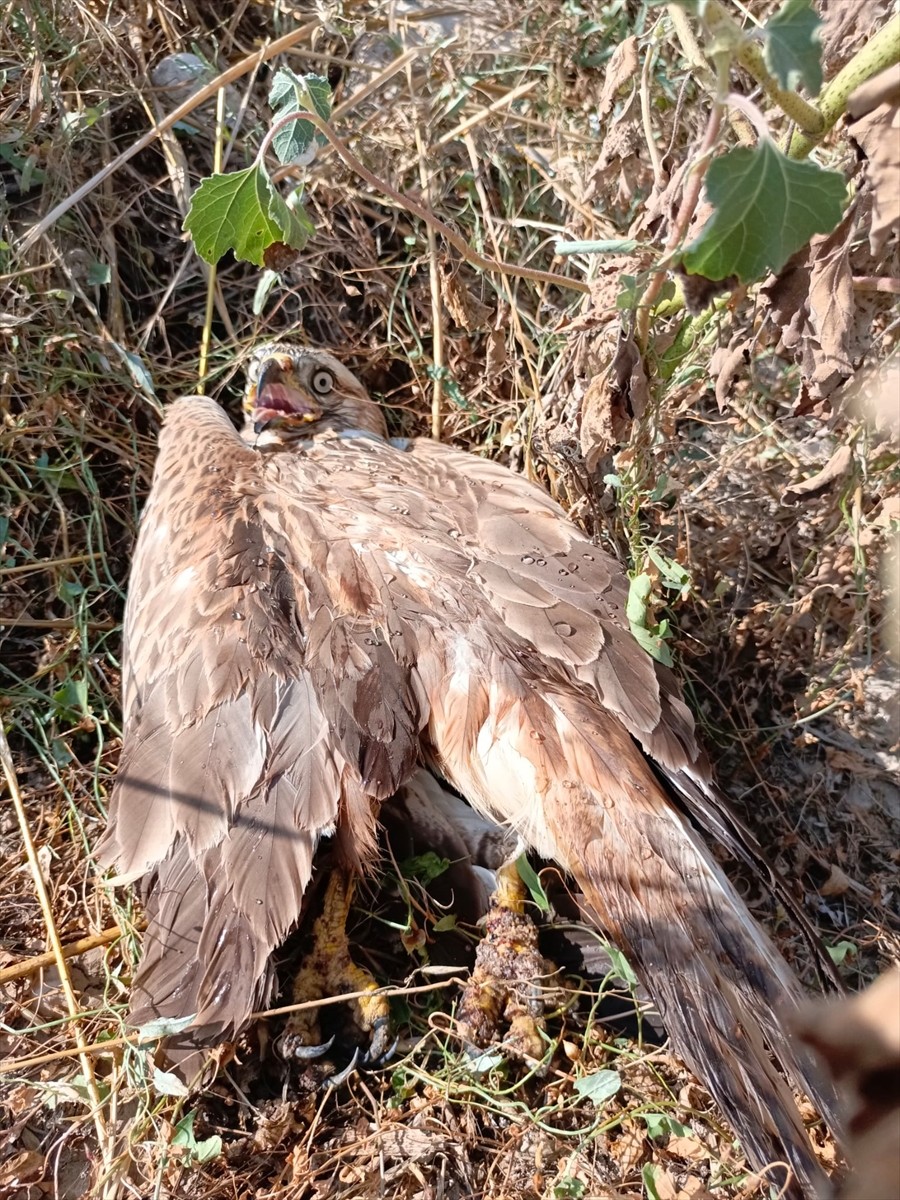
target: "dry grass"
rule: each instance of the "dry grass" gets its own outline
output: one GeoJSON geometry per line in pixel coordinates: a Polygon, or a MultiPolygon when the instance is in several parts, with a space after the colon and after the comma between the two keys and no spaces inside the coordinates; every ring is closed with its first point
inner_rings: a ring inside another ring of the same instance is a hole
{"type": "MultiPolygon", "coordinates": [[[[286,61],[327,75],[337,85],[337,131],[378,175],[423,200],[486,253],[580,278],[604,271],[585,256],[554,259],[555,240],[621,237],[641,215],[653,178],[640,120],[620,127],[628,146],[615,155],[594,119],[612,49],[630,32],[646,33],[657,55],[649,81],[656,141],[678,165],[701,131],[703,86],[688,75],[679,47],[652,34],[661,10],[611,1],[591,20],[576,7],[495,5],[444,46],[423,20],[403,21],[385,4],[349,1],[324,17],[242,2],[224,18],[190,0],[137,12],[122,0],[106,11],[78,0],[38,0],[0,15],[0,173],[8,191],[3,216],[0,400],[0,705],[35,863],[10,798],[0,805],[0,970],[45,952],[50,934],[34,882],[45,880],[56,936],[65,945],[118,925],[128,934],[70,959],[74,1022],[55,965],[1,983],[0,1196],[204,1196],[589,1197],[727,1198],[762,1195],[703,1092],[665,1051],[619,1035],[594,1013],[595,991],[550,1026],[563,1045],[543,1079],[498,1061],[473,1074],[453,1038],[448,988],[397,1002],[402,1049],[392,1066],[322,1091],[312,1070],[282,1089],[254,1067],[255,1042],[202,1097],[188,1101],[161,1095],[144,1052],[122,1045],[78,1059],[77,1044],[121,1037],[139,916],[129,897],[100,887],[91,861],[117,759],[119,626],[131,544],[150,473],[161,404],[196,386],[208,277],[180,230],[187,192],[211,169],[217,132],[214,105],[132,158],[53,226],[23,260],[10,250],[29,226],[137,140],[177,99],[150,86],[150,70],[167,54],[196,48],[221,68],[304,21],[310,26],[286,61]],[[595,1068],[621,1072],[619,1096],[596,1107],[574,1085],[595,1068]],[[397,49],[415,48],[404,71],[389,72],[397,49]]],[[[253,312],[259,272],[225,259],[216,276],[207,390],[232,407],[241,386],[240,357],[259,338],[287,334],[338,350],[384,399],[396,430],[428,432],[437,391],[445,438],[532,471],[633,568],[644,569],[650,544],[688,571],[692,586],[674,607],[681,667],[723,783],[795,887],[855,987],[897,953],[898,673],[881,652],[883,603],[876,569],[900,490],[896,449],[838,402],[800,405],[798,376],[752,297],[706,317],[682,357],[666,356],[682,317],[654,326],[653,404],[591,476],[585,473],[574,416],[608,343],[599,282],[590,319],[579,292],[480,275],[449,254],[405,213],[365,187],[326,149],[308,173],[307,209],[318,230],[307,250],[253,312]],[[737,334],[756,337],[753,364],[716,404],[714,352],[737,334]],[[831,488],[790,508],[784,488],[819,469],[841,443],[852,447],[849,469],[831,488]]],[[[442,945],[428,897],[389,877],[358,909],[359,937],[381,978],[422,983],[410,945],[425,929],[436,959],[442,945]]],[[[264,69],[235,83],[227,162],[237,168],[251,156],[266,122],[264,69]]],[[[853,366],[881,361],[897,341],[889,295],[865,294],[853,324],[853,366]]],[[[749,900],[802,972],[802,949],[746,879],[749,900]]],[[[897,279],[896,260],[873,262],[857,237],[853,270],[897,279]]],[[[665,242],[666,214],[643,236],[665,242]]],[[[847,145],[836,138],[828,154],[847,163],[847,145]]],[[[842,53],[867,29],[844,31],[842,53]]]]}

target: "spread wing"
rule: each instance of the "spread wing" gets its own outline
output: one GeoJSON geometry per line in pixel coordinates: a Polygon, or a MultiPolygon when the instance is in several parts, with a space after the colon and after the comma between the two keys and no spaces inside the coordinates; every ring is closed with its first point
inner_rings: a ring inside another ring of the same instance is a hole
{"type": "Polygon", "coordinates": [[[271,954],[297,920],[318,839],[337,830],[350,856],[365,857],[375,842],[371,800],[391,794],[416,762],[419,718],[413,696],[405,705],[397,658],[374,633],[373,592],[352,563],[330,553],[316,514],[295,503],[289,514],[294,539],[318,550],[301,562],[285,538],[281,499],[266,491],[262,457],[244,447],[224,414],[210,401],[189,399],[173,406],[165,424],[152,488],[136,547],[125,619],[124,744],[100,860],[116,865],[120,880],[141,879],[150,924],[134,989],[133,1020],[196,1014],[195,1024],[212,1036],[237,1029],[270,990],[271,954]]]}

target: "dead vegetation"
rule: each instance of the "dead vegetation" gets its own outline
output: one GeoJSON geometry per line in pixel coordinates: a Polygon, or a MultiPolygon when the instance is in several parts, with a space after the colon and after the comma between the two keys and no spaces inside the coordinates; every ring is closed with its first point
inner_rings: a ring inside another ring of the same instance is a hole
{"type": "MultiPolygon", "coordinates": [[[[309,1071],[286,1091],[257,1067],[265,1022],[201,1098],[166,1095],[146,1053],[123,1041],[129,975],[139,944],[139,916],[127,893],[103,889],[91,865],[118,750],[118,639],[129,553],[153,461],[161,405],[196,386],[204,336],[210,340],[204,388],[233,408],[245,350],[260,338],[286,334],[336,350],[384,399],[394,431],[429,431],[534,473],[636,572],[652,575],[654,604],[670,603],[678,660],[722,782],[797,892],[854,988],[896,957],[900,739],[897,666],[884,653],[885,598],[878,566],[900,517],[897,434],[863,414],[851,395],[861,372],[883,366],[896,350],[897,202],[877,120],[890,130],[897,108],[834,131],[819,153],[858,189],[845,221],[761,287],[738,289],[686,323],[683,309],[655,318],[644,360],[619,338],[621,277],[646,271],[671,234],[689,161],[703,133],[709,69],[673,32],[664,8],[613,0],[590,14],[578,6],[477,5],[467,18],[372,1],[297,11],[240,2],[227,16],[188,0],[166,7],[36,0],[0,16],[0,151],[4,357],[0,375],[0,709],[15,768],[0,806],[0,1060],[0,1196],[20,1200],[49,1196],[507,1197],[696,1200],[764,1195],[711,1105],[678,1062],[596,1014],[596,984],[556,1024],[562,1047],[541,1079],[494,1058],[471,1068],[453,1037],[451,986],[396,1000],[401,1046],[392,1065],[329,1090],[309,1071]],[[327,146],[303,175],[315,235],[298,261],[262,290],[258,270],[226,257],[212,279],[181,231],[190,193],[221,151],[232,169],[249,162],[267,125],[267,65],[240,75],[225,92],[132,155],[18,256],[22,235],[183,101],[185,91],[153,84],[168,56],[195,52],[216,73],[293,30],[290,66],[325,74],[336,90],[335,130],[372,172],[428,206],[484,254],[569,277],[576,287],[479,274],[398,205],[359,180],[327,146]],[[67,983],[53,964],[13,971],[53,945],[94,942],[70,961],[67,983]],[[639,240],[616,255],[555,254],[556,241],[639,240]],[[597,1071],[618,1072],[615,1094],[593,1099],[584,1080],[597,1071]],[[38,882],[47,890],[52,926],[39,905],[38,882]]],[[[420,969],[443,961],[442,911],[389,868],[382,887],[358,906],[357,942],[380,977],[397,985],[441,982],[420,969]]],[[[887,0],[824,6],[827,77],[890,15],[887,0]]],[[[801,972],[807,970],[801,945],[746,881],[750,902],[801,972]]]]}

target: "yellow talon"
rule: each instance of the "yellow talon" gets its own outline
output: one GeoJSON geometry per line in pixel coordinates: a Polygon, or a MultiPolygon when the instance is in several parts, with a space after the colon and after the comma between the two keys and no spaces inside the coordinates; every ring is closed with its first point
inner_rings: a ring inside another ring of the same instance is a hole
{"type": "MultiPolygon", "coordinates": [[[[350,1002],[356,1010],[356,1020],[361,1029],[373,1038],[368,1052],[371,1059],[380,1058],[386,1048],[390,1013],[388,999],[378,994],[378,985],[369,972],[354,962],[350,953],[346,928],[355,888],[355,878],[336,867],[327,882],[322,911],[313,925],[311,947],[293,981],[292,1000],[294,1004],[304,1004],[330,996],[346,993],[368,993],[350,1002]]],[[[318,1018],[318,1008],[310,1007],[290,1015],[282,1041],[286,1055],[303,1056],[303,1048],[318,1045],[322,1041],[318,1018]]]]}

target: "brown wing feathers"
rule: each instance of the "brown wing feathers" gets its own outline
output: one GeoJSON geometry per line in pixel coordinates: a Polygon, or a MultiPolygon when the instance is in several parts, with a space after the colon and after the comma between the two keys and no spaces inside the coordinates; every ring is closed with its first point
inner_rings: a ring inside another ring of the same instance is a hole
{"type": "Polygon", "coordinates": [[[243,447],[223,412],[209,402],[186,400],[170,409],[134,564],[126,621],[125,744],[101,859],[116,865],[122,878],[143,877],[150,921],[146,952],[135,982],[138,1003],[135,1020],[193,1014],[210,1037],[238,1029],[268,990],[271,954],[297,919],[319,837],[349,824],[348,848],[361,859],[374,849],[374,814],[368,797],[390,794],[415,761],[412,714],[377,685],[400,669],[382,642],[366,633],[365,605],[375,597],[360,594],[360,577],[348,581],[330,553],[327,577],[293,553],[284,536],[285,512],[297,542],[328,546],[312,515],[305,524],[268,494],[259,470],[262,458],[243,447]],[[308,642],[321,632],[329,647],[306,666],[308,642]],[[331,579],[338,600],[325,590],[325,578],[331,579]]]}
{"type": "Polygon", "coordinates": [[[170,410],[136,558],[126,623],[126,741],[103,855],[128,877],[150,873],[148,951],[137,982],[148,994],[147,1009],[182,1015],[199,1010],[203,1023],[223,1029],[239,1026],[267,991],[270,954],[298,915],[317,839],[337,826],[364,857],[372,839],[373,803],[399,788],[422,756],[477,808],[518,831],[527,843],[571,872],[655,994],[676,1047],[715,1094],[756,1166],[787,1159],[802,1182],[784,1194],[798,1197],[820,1177],[796,1108],[771,1058],[829,1114],[830,1100],[783,1032],[778,1010],[799,1004],[800,988],[640,749],[651,755],[693,814],[757,865],[762,855],[738,824],[709,815],[717,800],[674,678],[638,648],[625,619],[626,580],[618,565],[584,537],[541,490],[494,464],[425,441],[404,451],[370,438],[322,438],[294,450],[264,455],[245,448],[213,402],[192,397],[170,410]]]}

